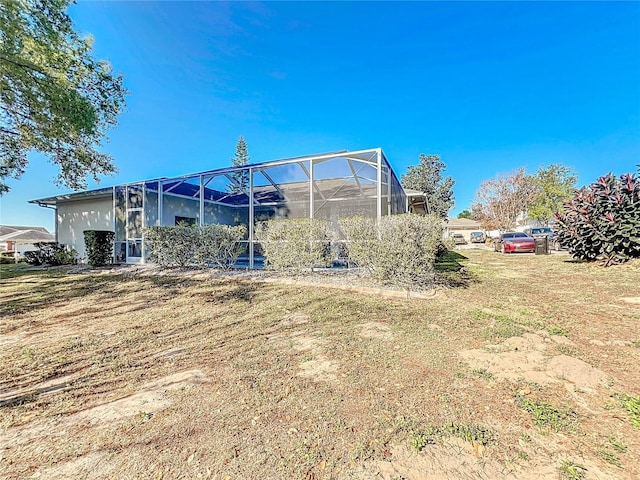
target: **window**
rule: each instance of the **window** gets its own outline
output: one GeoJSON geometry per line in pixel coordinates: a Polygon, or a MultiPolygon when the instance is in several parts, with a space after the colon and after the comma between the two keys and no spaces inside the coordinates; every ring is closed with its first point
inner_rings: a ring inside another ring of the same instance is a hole
{"type": "Polygon", "coordinates": [[[175,216],[175,226],[195,226],[196,224],[196,218],[191,217],[175,216]]]}

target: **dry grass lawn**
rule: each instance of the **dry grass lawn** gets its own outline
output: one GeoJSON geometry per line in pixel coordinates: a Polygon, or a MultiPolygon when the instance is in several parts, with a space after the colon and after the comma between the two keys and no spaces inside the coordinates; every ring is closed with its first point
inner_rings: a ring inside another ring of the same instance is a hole
{"type": "Polygon", "coordinates": [[[547,479],[640,479],[640,261],[608,269],[570,261],[568,256],[502,255],[488,251],[465,250],[440,267],[438,294],[428,299],[390,299],[327,288],[263,282],[239,278],[216,278],[202,272],[160,275],[125,269],[68,274],[64,269],[36,270],[3,265],[0,298],[0,478],[39,478],[394,479],[547,479]]]}

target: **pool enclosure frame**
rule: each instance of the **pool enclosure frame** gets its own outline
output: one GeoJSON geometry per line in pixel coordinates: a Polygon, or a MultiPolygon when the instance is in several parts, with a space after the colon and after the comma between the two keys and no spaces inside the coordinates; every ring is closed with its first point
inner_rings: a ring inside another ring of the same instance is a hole
{"type": "Polygon", "coordinates": [[[380,221],[381,216],[405,213],[408,207],[407,197],[381,148],[354,151],[342,151],[218,169],[170,178],[165,177],[119,185],[111,188],[34,201],[44,206],[72,201],[77,205],[85,198],[105,194],[112,197],[112,207],[105,207],[104,216],[109,217],[114,233],[114,263],[144,263],[149,254],[144,237],[144,227],[185,224],[203,226],[210,224],[245,225],[247,229],[246,249],[240,259],[241,263],[254,269],[261,259],[259,242],[255,238],[255,223],[273,218],[300,218],[321,219],[329,222],[334,238],[341,241],[338,220],[342,217],[361,215],[380,221]]]}

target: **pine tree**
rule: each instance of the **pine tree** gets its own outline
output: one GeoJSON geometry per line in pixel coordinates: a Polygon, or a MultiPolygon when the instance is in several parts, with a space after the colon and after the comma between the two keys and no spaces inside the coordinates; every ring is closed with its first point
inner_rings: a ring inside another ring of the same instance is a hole
{"type": "MultiPolygon", "coordinates": [[[[248,193],[249,185],[249,178],[248,171],[244,170],[234,172],[231,176],[235,182],[229,185],[229,191],[233,193],[239,193],[244,192],[248,193]]],[[[239,136],[237,143],[235,156],[231,158],[232,163],[234,167],[243,166],[250,162],[250,157],[248,152],[248,148],[243,136],[239,136]]]]}

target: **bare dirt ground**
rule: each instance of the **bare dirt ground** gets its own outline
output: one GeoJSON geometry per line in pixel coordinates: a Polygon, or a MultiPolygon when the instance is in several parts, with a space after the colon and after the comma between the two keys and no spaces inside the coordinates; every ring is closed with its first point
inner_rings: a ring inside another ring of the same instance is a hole
{"type": "Polygon", "coordinates": [[[437,293],[413,299],[324,287],[316,278],[300,283],[238,276],[222,277],[196,271],[179,273],[140,269],[119,269],[68,274],[65,269],[35,270],[3,266],[0,297],[0,478],[19,478],[404,479],[640,479],[640,262],[609,268],[571,261],[567,255],[505,255],[469,248],[439,267],[437,293]]]}

